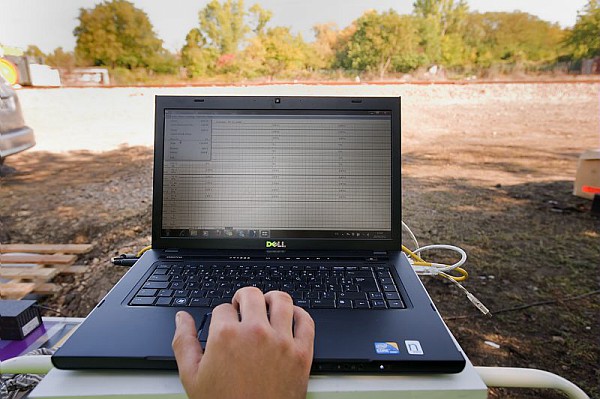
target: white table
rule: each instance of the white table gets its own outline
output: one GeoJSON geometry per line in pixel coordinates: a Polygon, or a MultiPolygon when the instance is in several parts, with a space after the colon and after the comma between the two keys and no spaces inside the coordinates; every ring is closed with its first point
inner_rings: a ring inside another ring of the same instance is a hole
{"type": "MultiPolygon", "coordinates": [[[[359,375],[328,375],[310,376],[307,398],[316,399],[326,398],[345,399],[371,398],[450,399],[458,398],[467,399],[487,399],[487,388],[471,364],[468,360],[466,368],[458,374],[383,376],[359,375]]],[[[28,398],[36,399],[79,398],[111,399],[124,398],[187,398],[176,373],[172,371],[71,371],[52,369],[28,398]]]]}

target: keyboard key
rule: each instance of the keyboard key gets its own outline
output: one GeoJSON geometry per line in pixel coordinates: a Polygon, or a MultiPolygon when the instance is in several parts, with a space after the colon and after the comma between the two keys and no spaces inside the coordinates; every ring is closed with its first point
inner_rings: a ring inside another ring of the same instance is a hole
{"type": "Polygon", "coordinates": [[[177,290],[174,292],[174,296],[177,297],[188,297],[189,295],[189,290],[177,290]]]}
{"type": "Polygon", "coordinates": [[[369,299],[374,300],[380,300],[384,299],[383,296],[383,294],[379,292],[369,292],[368,295],[369,295],[369,299]]]}
{"type": "Polygon", "coordinates": [[[155,289],[140,289],[137,294],[137,296],[142,297],[152,297],[156,296],[157,290],[155,289]]]}
{"type": "Polygon", "coordinates": [[[171,283],[169,288],[173,289],[174,290],[184,289],[185,285],[186,284],[182,281],[175,281],[171,283]]]}
{"type": "MultiPolygon", "coordinates": [[[[305,298],[305,292],[301,291],[292,291],[287,293],[295,300],[304,299],[313,299],[311,298],[305,298]]],[[[316,299],[320,299],[318,298],[313,298],[316,299]]]]}
{"type": "Polygon", "coordinates": [[[394,285],[387,285],[383,284],[382,287],[383,291],[390,292],[395,292],[397,291],[394,285]]]}
{"type": "Polygon", "coordinates": [[[169,281],[169,276],[167,275],[152,275],[148,280],[148,281],[161,282],[165,282],[169,281]]]}
{"type": "Polygon", "coordinates": [[[167,268],[157,268],[153,273],[153,275],[160,275],[167,274],[169,269],[167,268]]]}
{"type": "Polygon", "coordinates": [[[207,298],[222,298],[223,292],[222,290],[209,290],[206,295],[207,298]]]}
{"type": "Polygon", "coordinates": [[[376,283],[374,279],[372,278],[368,278],[360,277],[354,279],[354,283],[359,286],[361,292],[362,291],[378,291],[378,288],[376,283]]]}
{"type": "Polygon", "coordinates": [[[171,304],[172,298],[170,297],[159,297],[156,302],[155,305],[158,306],[170,306],[171,304]]]}
{"type": "Polygon", "coordinates": [[[130,305],[135,306],[149,306],[154,304],[155,298],[153,297],[139,297],[135,296],[130,303],[130,305]]]}
{"type": "Polygon", "coordinates": [[[172,303],[171,306],[187,306],[188,302],[188,299],[184,297],[177,297],[179,298],[175,298],[172,303]]]}
{"type": "Polygon", "coordinates": [[[333,300],[328,300],[318,299],[316,300],[311,300],[310,303],[311,308],[316,308],[314,309],[322,308],[326,308],[331,309],[335,308],[335,301],[333,300]]]}
{"type": "MultiPolygon", "coordinates": [[[[385,298],[389,300],[399,300],[400,298],[399,294],[396,292],[386,292],[385,294],[385,298]]],[[[381,299],[379,298],[371,298],[374,299],[381,299]]]]}
{"type": "Polygon", "coordinates": [[[230,300],[222,298],[221,299],[217,298],[212,300],[211,307],[215,307],[224,303],[231,303],[230,300]]]}
{"type": "Polygon", "coordinates": [[[373,277],[373,275],[371,271],[347,271],[346,274],[346,276],[351,278],[362,277],[364,278],[373,277]]]}
{"type": "Polygon", "coordinates": [[[390,308],[404,308],[406,307],[402,301],[400,300],[390,300],[388,301],[387,301],[389,309],[390,308]]]}
{"type": "Polygon", "coordinates": [[[387,309],[386,302],[382,300],[372,300],[371,303],[373,309],[387,309]]]}
{"type": "Polygon", "coordinates": [[[352,301],[350,300],[342,299],[337,301],[337,308],[352,308],[352,301]]]}
{"type": "Polygon", "coordinates": [[[353,300],[354,308],[359,309],[369,309],[370,307],[368,300],[353,300]]]}
{"type": "Polygon", "coordinates": [[[148,289],[164,289],[168,288],[169,284],[168,282],[148,282],[144,284],[143,288],[148,289]]]}
{"type": "Polygon", "coordinates": [[[208,298],[192,298],[190,305],[192,307],[210,307],[212,299],[208,298]]]}
{"type": "Polygon", "coordinates": [[[295,305],[304,308],[309,308],[310,302],[309,300],[301,299],[296,299],[298,300],[294,300],[295,305]]]}
{"type": "Polygon", "coordinates": [[[342,292],[337,294],[337,298],[340,299],[354,300],[359,299],[367,299],[366,293],[364,292],[342,292]]]}
{"type": "Polygon", "coordinates": [[[391,278],[387,278],[388,277],[384,278],[380,278],[380,280],[381,284],[390,285],[394,284],[393,283],[393,280],[391,278]]]}
{"type": "Polygon", "coordinates": [[[158,291],[158,296],[161,297],[171,297],[173,294],[173,290],[169,289],[163,289],[158,291]]]}
{"type": "Polygon", "coordinates": [[[319,299],[336,299],[336,295],[335,292],[330,291],[326,291],[321,293],[321,298],[319,299]]]}

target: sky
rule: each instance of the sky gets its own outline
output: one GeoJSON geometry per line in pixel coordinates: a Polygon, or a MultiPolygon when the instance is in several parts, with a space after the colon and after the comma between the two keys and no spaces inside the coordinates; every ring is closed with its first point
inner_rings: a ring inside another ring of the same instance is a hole
{"type": "MultiPolygon", "coordinates": [[[[79,8],[92,8],[102,0],[0,0],[0,44],[25,48],[30,44],[36,45],[45,53],[51,52],[59,46],[68,52],[75,48],[74,28],[78,25],[79,8]]],[[[246,7],[256,3],[273,12],[273,17],[268,26],[289,26],[294,33],[300,33],[306,41],[315,39],[311,28],[318,23],[335,22],[339,28],[345,27],[367,10],[374,9],[381,11],[393,9],[402,14],[409,14],[412,10],[412,0],[245,0],[246,7]]],[[[177,51],[183,46],[186,35],[191,28],[198,26],[198,11],[206,5],[209,0],[130,0],[139,8],[146,12],[159,38],[163,40],[165,47],[171,51],[177,51]]],[[[482,12],[495,11],[510,11],[518,10],[530,13],[550,22],[558,23],[563,27],[570,27],[575,24],[578,10],[582,10],[588,0],[467,0],[470,10],[482,12]]]]}

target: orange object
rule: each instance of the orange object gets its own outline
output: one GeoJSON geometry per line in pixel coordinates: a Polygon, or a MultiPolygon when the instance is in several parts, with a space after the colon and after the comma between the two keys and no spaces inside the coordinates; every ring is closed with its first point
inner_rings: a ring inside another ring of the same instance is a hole
{"type": "Polygon", "coordinates": [[[596,187],[584,185],[583,187],[582,185],[582,191],[588,193],[596,194],[600,194],[600,187],[596,187]]]}
{"type": "Polygon", "coordinates": [[[579,157],[574,184],[573,194],[583,198],[593,199],[595,194],[600,194],[600,149],[590,150],[585,152],[579,157]]]}
{"type": "Polygon", "coordinates": [[[19,78],[18,71],[15,65],[6,59],[0,58],[0,75],[2,75],[11,86],[17,83],[19,78]]]}

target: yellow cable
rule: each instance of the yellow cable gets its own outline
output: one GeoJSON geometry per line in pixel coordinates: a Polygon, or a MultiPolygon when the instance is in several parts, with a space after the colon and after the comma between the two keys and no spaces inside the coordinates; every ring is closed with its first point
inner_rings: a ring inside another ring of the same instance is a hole
{"type": "Polygon", "coordinates": [[[422,265],[425,266],[430,266],[431,264],[425,261],[418,255],[413,252],[405,246],[403,244],[402,247],[402,251],[406,253],[412,258],[416,261],[419,262],[428,263],[427,265],[422,265]]]}
{"type": "MultiPolygon", "coordinates": [[[[402,251],[408,254],[412,258],[414,259],[413,266],[432,266],[431,263],[424,260],[418,255],[406,247],[407,246],[402,245],[402,251]]],[[[449,274],[445,274],[444,278],[449,278],[455,281],[463,281],[467,279],[469,275],[467,271],[459,266],[452,270],[455,270],[462,275],[458,276],[454,276],[449,274]]]]}
{"type": "Polygon", "coordinates": [[[138,257],[138,258],[142,256],[143,254],[144,253],[152,248],[150,244],[149,246],[147,246],[142,249],[138,252],[136,256],[138,257]]]}

